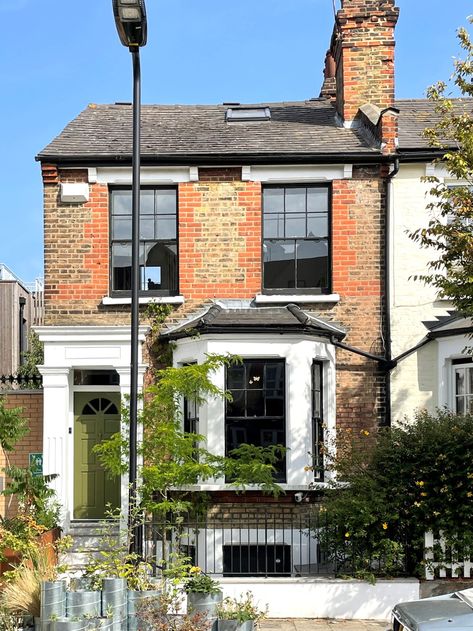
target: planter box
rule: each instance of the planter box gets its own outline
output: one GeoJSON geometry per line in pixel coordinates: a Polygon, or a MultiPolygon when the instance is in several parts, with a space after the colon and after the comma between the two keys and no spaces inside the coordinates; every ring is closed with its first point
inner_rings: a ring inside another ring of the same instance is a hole
{"type": "Polygon", "coordinates": [[[128,590],[128,631],[146,631],[145,624],[141,622],[138,615],[139,613],[140,604],[148,600],[157,600],[162,592],[159,590],[152,590],[142,591],[128,590]]]}
{"type": "Polygon", "coordinates": [[[67,616],[71,618],[76,617],[82,617],[86,616],[91,617],[99,617],[101,613],[101,593],[97,591],[79,590],[72,592],[67,592],[66,605],[67,616]]]}
{"type": "Polygon", "coordinates": [[[222,591],[216,594],[205,594],[194,592],[189,592],[187,595],[187,607],[189,612],[194,611],[198,611],[205,612],[208,618],[216,618],[216,609],[223,599],[222,591]]]}
{"type": "MultiPolygon", "coordinates": [[[[48,556],[51,562],[55,565],[57,564],[57,555],[53,546],[54,543],[60,538],[61,532],[60,528],[54,528],[43,533],[38,537],[38,541],[46,547],[48,552],[48,556]]],[[[15,551],[9,548],[2,549],[2,556],[6,558],[0,562],[0,575],[1,577],[4,573],[13,569],[21,562],[21,556],[15,551]]]]}

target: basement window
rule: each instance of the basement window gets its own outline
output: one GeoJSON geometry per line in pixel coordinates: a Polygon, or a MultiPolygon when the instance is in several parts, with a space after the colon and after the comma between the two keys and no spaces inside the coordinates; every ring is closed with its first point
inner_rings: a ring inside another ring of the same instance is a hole
{"type": "Polygon", "coordinates": [[[271,113],[269,107],[233,107],[226,110],[226,121],[229,122],[254,121],[262,121],[271,119],[271,113]]]}

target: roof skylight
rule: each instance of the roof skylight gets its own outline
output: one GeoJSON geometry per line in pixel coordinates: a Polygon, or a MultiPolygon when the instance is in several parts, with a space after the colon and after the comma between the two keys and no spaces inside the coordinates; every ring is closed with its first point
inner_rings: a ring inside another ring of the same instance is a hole
{"type": "Polygon", "coordinates": [[[270,107],[232,107],[227,109],[226,114],[226,122],[249,121],[257,121],[270,120],[271,116],[270,107]]]}

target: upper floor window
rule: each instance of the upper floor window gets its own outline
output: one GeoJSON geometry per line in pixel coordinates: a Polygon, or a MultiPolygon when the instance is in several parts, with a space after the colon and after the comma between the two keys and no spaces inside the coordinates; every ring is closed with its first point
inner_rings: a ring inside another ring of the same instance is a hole
{"type": "MultiPolygon", "coordinates": [[[[169,295],[177,293],[177,190],[173,187],[161,187],[157,188],[142,188],[140,199],[140,229],[139,240],[140,292],[169,295]]],[[[132,271],[131,250],[132,218],[132,194],[130,188],[116,188],[111,191],[111,284],[112,292],[130,292],[132,271]]]]}
{"type": "Polygon", "coordinates": [[[295,291],[309,293],[328,293],[330,289],[330,260],[329,209],[330,190],[328,186],[266,186],[263,190],[263,284],[265,290],[273,292],[290,293],[295,291]]]}

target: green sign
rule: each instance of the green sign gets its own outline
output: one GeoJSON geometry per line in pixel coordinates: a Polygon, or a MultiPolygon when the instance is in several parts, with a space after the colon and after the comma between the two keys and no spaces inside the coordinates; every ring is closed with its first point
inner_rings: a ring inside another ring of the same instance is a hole
{"type": "Polygon", "coordinates": [[[43,475],[43,453],[29,453],[29,467],[34,477],[38,477],[43,475]]]}

